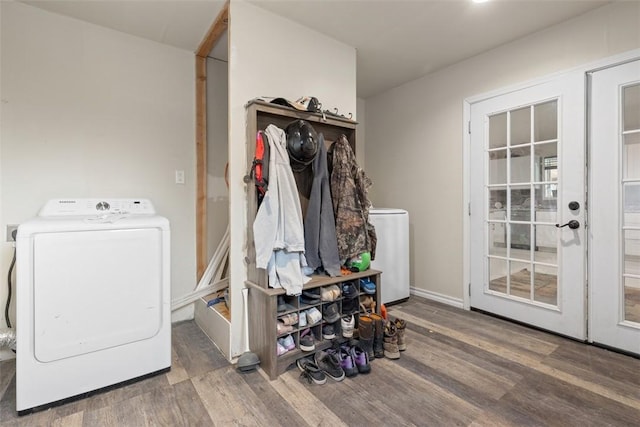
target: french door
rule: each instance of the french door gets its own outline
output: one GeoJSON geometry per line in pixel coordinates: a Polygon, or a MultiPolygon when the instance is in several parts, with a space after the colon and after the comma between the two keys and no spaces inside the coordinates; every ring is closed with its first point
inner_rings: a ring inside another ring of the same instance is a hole
{"type": "Polygon", "coordinates": [[[578,339],[586,339],[585,292],[586,258],[585,221],[585,116],[584,73],[572,73],[529,87],[471,104],[470,145],[470,302],[473,307],[578,339]]]}
{"type": "Polygon", "coordinates": [[[587,74],[590,89],[589,140],[589,320],[589,340],[634,353],[640,354],[640,60],[587,74]]]}

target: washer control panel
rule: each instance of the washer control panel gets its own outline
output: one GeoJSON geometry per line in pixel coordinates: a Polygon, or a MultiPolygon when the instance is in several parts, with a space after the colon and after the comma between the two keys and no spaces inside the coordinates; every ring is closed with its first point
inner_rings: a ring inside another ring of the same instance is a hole
{"type": "Polygon", "coordinates": [[[38,214],[42,217],[57,216],[82,216],[93,215],[116,214],[134,214],[151,215],[156,213],[151,201],[147,199],[54,199],[48,201],[38,214]]]}

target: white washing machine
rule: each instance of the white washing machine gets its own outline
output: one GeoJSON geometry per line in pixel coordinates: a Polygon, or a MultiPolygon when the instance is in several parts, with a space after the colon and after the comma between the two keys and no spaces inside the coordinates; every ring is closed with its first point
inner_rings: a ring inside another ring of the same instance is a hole
{"type": "Polygon", "coordinates": [[[171,363],[170,274],[170,230],[168,220],[157,215],[150,201],[143,199],[67,199],[49,201],[36,217],[19,225],[16,243],[17,252],[16,389],[17,409],[19,413],[44,405],[169,368],[171,363]]]}
{"type": "Polygon", "coordinates": [[[375,228],[377,239],[377,243],[375,259],[371,263],[371,268],[382,271],[381,303],[386,304],[409,298],[410,294],[409,224],[409,215],[406,210],[391,208],[371,208],[369,212],[369,220],[375,228]]]}

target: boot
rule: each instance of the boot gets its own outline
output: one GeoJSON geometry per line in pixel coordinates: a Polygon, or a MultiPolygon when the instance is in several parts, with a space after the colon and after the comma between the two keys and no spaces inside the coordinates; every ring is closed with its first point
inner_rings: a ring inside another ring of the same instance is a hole
{"type": "Polygon", "coordinates": [[[405,320],[396,317],[395,322],[394,321],[397,331],[397,342],[399,351],[405,351],[407,347],[406,346],[405,336],[406,322],[405,320]]]}
{"type": "Polygon", "coordinates": [[[384,357],[384,349],[383,345],[384,339],[384,322],[383,318],[379,315],[375,313],[372,313],[368,316],[372,319],[374,326],[374,332],[373,349],[375,358],[380,358],[384,357]]]}
{"type": "Polygon", "coordinates": [[[373,344],[374,340],[374,325],[373,320],[369,317],[364,315],[360,315],[359,318],[358,326],[359,344],[363,350],[367,353],[369,359],[374,358],[373,344]]]}
{"type": "Polygon", "coordinates": [[[384,356],[390,359],[399,359],[400,355],[398,347],[398,342],[397,329],[393,321],[385,322],[384,338],[384,342],[383,346],[384,350],[384,356]]]}

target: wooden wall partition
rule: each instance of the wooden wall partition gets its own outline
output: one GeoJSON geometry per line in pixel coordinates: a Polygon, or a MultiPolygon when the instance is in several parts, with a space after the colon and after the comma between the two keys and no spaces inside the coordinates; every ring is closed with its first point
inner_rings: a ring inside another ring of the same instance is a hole
{"type": "Polygon", "coordinates": [[[208,264],[207,237],[207,64],[207,57],[216,43],[228,28],[229,19],[228,15],[229,7],[229,1],[227,0],[206,34],[195,53],[196,101],[196,254],[197,280],[200,280],[208,264]]]}

